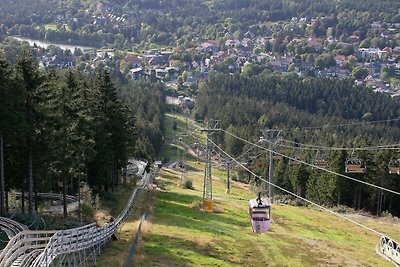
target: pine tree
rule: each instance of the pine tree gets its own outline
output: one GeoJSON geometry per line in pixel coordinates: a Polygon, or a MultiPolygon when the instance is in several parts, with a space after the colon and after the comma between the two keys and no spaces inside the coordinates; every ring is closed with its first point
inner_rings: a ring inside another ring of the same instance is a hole
{"type": "Polygon", "coordinates": [[[94,88],[97,93],[97,104],[95,114],[96,119],[95,134],[95,145],[96,155],[90,165],[95,177],[97,181],[91,181],[91,184],[98,184],[103,185],[106,192],[110,186],[114,189],[118,176],[119,157],[118,153],[125,149],[123,137],[125,136],[125,122],[123,113],[123,109],[118,99],[116,92],[116,88],[110,76],[106,71],[98,74],[94,84],[94,88]]]}
{"type": "Polygon", "coordinates": [[[16,79],[20,86],[24,89],[25,93],[24,103],[25,107],[25,127],[24,131],[26,143],[25,142],[26,147],[28,176],[28,210],[31,214],[33,211],[33,194],[34,178],[33,169],[34,153],[37,135],[35,133],[36,127],[40,116],[39,112],[40,98],[38,92],[42,82],[42,78],[39,71],[38,66],[29,51],[24,50],[17,60],[15,68],[16,79]]]}
{"type": "Polygon", "coordinates": [[[13,103],[15,99],[18,95],[14,96],[12,95],[11,86],[11,76],[10,70],[6,61],[0,58],[0,212],[1,216],[5,216],[5,177],[4,166],[5,162],[4,157],[4,137],[6,136],[10,129],[9,129],[12,124],[11,122],[13,111],[13,103]]]}
{"type": "Polygon", "coordinates": [[[51,96],[47,104],[47,113],[51,115],[51,124],[48,128],[52,129],[49,134],[50,135],[53,158],[51,165],[52,174],[62,181],[63,203],[64,217],[67,217],[67,201],[66,196],[68,191],[73,194],[77,191],[73,188],[79,189],[81,180],[85,174],[85,168],[87,160],[87,156],[93,148],[93,140],[89,128],[92,120],[90,116],[90,105],[86,106],[84,87],[83,83],[78,79],[78,75],[70,71],[65,74],[64,79],[54,72],[49,72],[45,83],[43,87],[49,87],[51,96]]]}

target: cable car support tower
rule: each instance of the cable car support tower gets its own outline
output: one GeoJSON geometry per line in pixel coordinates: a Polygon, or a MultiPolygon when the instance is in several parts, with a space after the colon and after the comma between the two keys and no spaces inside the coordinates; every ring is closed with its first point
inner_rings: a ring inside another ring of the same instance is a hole
{"type": "Polygon", "coordinates": [[[273,203],[274,189],[275,188],[271,185],[274,184],[273,169],[273,156],[274,146],[280,139],[280,135],[282,131],[283,130],[272,129],[268,129],[266,130],[261,130],[263,138],[268,141],[269,147],[269,159],[268,178],[269,182],[268,187],[268,192],[270,200],[270,203],[273,203]]]}
{"type": "Polygon", "coordinates": [[[207,211],[212,211],[213,209],[212,192],[212,184],[211,163],[212,147],[213,147],[212,143],[210,141],[211,138],[213,133],[219,130],[218,127],[218,121],[214,120],[212,120],[213,127],[209,127],[210,123],[211,122],[207,123],[207,128],[203,128],[199,131],[206,133],[207,137],[206,150],[206,159],[204,176],[203,189],[203,209],[207,211]]]}

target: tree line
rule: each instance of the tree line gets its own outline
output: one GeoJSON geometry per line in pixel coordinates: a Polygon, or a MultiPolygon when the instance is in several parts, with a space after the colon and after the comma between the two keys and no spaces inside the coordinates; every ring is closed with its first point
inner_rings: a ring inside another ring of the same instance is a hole
{"type": "MultiPolygon", "coordinates": [[[[144,105],[159,107],[152,116],[162,117],[163,108],[161,102],[163,98],[163,89],[152,84],[148,85],[149,93],[153,88],[157,92],[156,99],[149,97],[144,93],[140,96],[147,99],[149,103],[140,103],[131,92],[129,102],[121,100],[119,94],[120,90],[110,74],[103,71],[91,74],[85,74],[72,70],[62,72],[53,69],[41,70],[30,52],[25,50],[17,59],[14,65],[10,65],[8,61],[0,58],[0,146],[1,192],[0,199],[1,215],[7,214],[8,208],[8,192],[12,189],[21,190],[23,197],[28,196],[28,211],[32,212],[38,207],[34,195],[39,192],[62,192],[64,196],[64,216],[67,216],[66,203],[66,194],[78,194],[81,182],[87,182],[96,192],[112,190],[118,185],[129,157],[151,158],[150,153],[154,140],[144,136],[142,126],[137,126],[139,118],[143,120],[148,114],[137,116],[135,111],[148,108],[139,106],[144,105]],[[142,139],[147,139],[147,143],[142,145],[142,139]]],[[[132,83],[132,88],[141,87],[132,83]]],[[[23,200],[21,209],[25,210],[23,200]]]]}
{"type": "MultiPolygon", "coordinates": [[[[132,50],[135,45],[140,43],[142,47],[151,43],[162,45],[172,45],[187,48],[195,46],[194,38],[215,39],[223,39],[228,31],[236,38],[242,38],[244,33],[249,30],[258,36],[268,35],[272,28],[282,27],[274,22],[289,20],[293,17],[306,17],[310,23],[311,18],[317,18],[312,23],[312,32],[317,37],[325,37],[328,33],[344,42],[351,35],[360,36],[360,41],[366,38],[379,38],[380,46],[396,46],[398,41],[380,39],[381,31],[370,29],[370,24],[375,21],[380,21],[386,24],[400,22],[400,16],[397,12],[400,6],[396,1],[381,0],[377,1],[330,1],[326,0],[320,1],[268,0],[254,1],[227,0],[209,1],[199,0],[185,1],[181,0],[167,1],[158,1],[126,0],[103,4],[108,8],[99,8],[96,3],[84,1],[61,1],[57,0],[47,1],[40,0],[28,1],[16,1],[5,0],[4,7],[0,11],[0,34],[20,35],[25,37],[43,39],[50,41],[95,46],[109,46],[120,49],[132,50]],[[99,23],[94,23],[93,17],[103,18],[109,15],[114,15],[126,19],[126,23],[117,24],[106,19],[99,23]]],[[[281,44],[286,35],[292,38],[304,35],[307,27],[301,23],[293,22],[290,27],[284,27],[280,30],[275,29],[275,35],[281,44]]],[[[289,43],[285,42],[281,50],[289,43]]]]}
{"type": "MultiPolygon", "coordinates": [[[[359,157],[367,162],[367,173],[346,175],[400,192],[400,180],[397,175],[389,174],[388,169],[389,162],[400,157],[397,151],[387,150],[352,152],[351,148],[397,143],[400,135],[400,124],[397,120],[380,123],[369,123],[376,120],[399,119],[399,102],[387,96],[369,91],[363,87],[355,86],[352,80],[324,78],[301,78],[289,75],[281,75],[265,71],[257,75],[249,76],[236,74],[232,75],[214,73],[210,75],[208,82],[200,84],[194,116],[197,120],[220,119],[220,127],[249,141],[257,142],[261,134],[260,130],[269,129],[283,129],[282,138],[295,143],[280,142],[274,147],[277,151],[289,156],[302,158],[309,163],[321,155],[330,162],[330,169],[338,173],[345,174],[345,160],[350,157],[359,157]],[[344,151],[315,151],[302,148],[298,143],[309,144],[325,147],[335,147],[344,148],[344,151]]],[[[389,194],[352,181],[299,164],[285,158],[276,160],[275,176],[276,184],[310,199],[329,206],[336,205],[344,205],[380,213],[385,210],[398,215],[396,205],[400,204],[400,198],[396,195],[389,194]]],[[[238,156],[247,151],[252,146],[221,132],[215,136],[217,143],[222,145],[230,154],[238,156]]],[[[249,163],[252,169],[265,177],[267,171],[266,156],[254,157],[263,151],[253,151],[253,160],[249,163]]],[[[261,184],[246,174],[242,180],[253,183],[261,184]]]]}

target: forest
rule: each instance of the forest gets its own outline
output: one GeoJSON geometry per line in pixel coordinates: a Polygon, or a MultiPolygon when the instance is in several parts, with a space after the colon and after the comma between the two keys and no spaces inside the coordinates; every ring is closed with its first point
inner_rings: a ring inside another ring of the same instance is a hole
{"type": "Polygon", "coordinates": [[[125,170],[129,158],[134,158],[151,160],[159,152],[162,141],[163,130],[164,96],[163,86],[150,80],[141,82],[132,82],[121,85],[107,72],[83,73],[73,70],[40,69],[29,50],[24,50],[17,58],[14,65],[4,59],[0,60],[0,156],[1,182],[0,187],[2,192],[0,200],[2,215],[8,212],[8,192],[12,189],[20,191],[28,196],[27,208],[23,202],[22,210],[31,212],[38,207],[33,201],[38,199],[33,196],[39,192],[59,192],[64,194],[64,216],[67,217],[66,202],[66,194],[78,195],[80,186],[87,183],[94,192],[111,191],[122,181],[126,181],[125,170]]]}
{"type": "MultiPolygon", "coordinates": [[[[299,78],[294,75],[282,75],[265,71],[257,75],[249,76],[241,74],[233,75],[217,73],[210,75],[208,82],[200,84],[194,116],[198,120],[219,119],[221,128],[252,142],[257,142],[261,134],[260,130],[275,129],[282,129],[282,141],[276,144],[276,151],[292,157],[302,158],[311,163],[319,155],[324,155],[330,162],[329,168],[338,173],[345,174],[345,159],[355,155],[366,161],[367,169],[366,174],[346,174],[362,180],[389,188],[396,191],[400,191],[400,180],[397,175],[389,174],[388,165],[390,161],[399,157],[398,151],[385,149],[352,151],[356,147],[371,147],[398,143],[400,134],[399,121],[400,103],[387,96],[374,93],[354,84],[351,80],[326,78],[299,78]],[[300,144],[321,148],[313,150],[300,144]],[[329,147],[344,148],[332,151],[329,147]],[[374,121],[384,121],[375,124],[374,121]]],[[[380,214],[383,210],[398,215],[398,210],[394,208],[400,204],[400,198],[396,195],[382,192],[332,174],[323,172],[301,164],[295,164],[286,158],[276,160],[275,177],[278,185],[324,205],[344,205],[358,209],[364,209],[380,214]]],[[[215,141],[223,146],[226,151],[237,157],[250,149],[250,145],[234,138],[228,134],[221,133],[215,137],[215,141]]],[[[257,157],[257,151],[253,151],[248,162],[255,172],[261,175],[267,173],[266,155],[257,157]]],[[[260,181],[239,172],[237,179],[260,185],[260,181]]]]}

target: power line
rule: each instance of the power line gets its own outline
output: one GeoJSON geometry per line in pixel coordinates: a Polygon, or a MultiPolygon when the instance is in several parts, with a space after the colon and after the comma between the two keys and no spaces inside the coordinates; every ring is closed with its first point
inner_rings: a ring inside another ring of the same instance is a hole
{"type": "MultiPolygon", "coordinates": [[[[342,151],[351,151],[355,150],[360,151],[365,151],[386,150],[395,150],[400,149],[400,143],[394,144],[376,146],[362,147],[352,147],[348,148],[338,147],[333,147],[321,146],[310,144],[306,144],[298,142],[288,140],[280,138],[279,142],[282,141],[305,147],[303,148],[285,145],[277,143],[277,145],[287,148],[307,150],[319,150],[342,151]]],[[[353,123],[341,124],[331,125],[327,124],[323,126],[308,127],[298,128],[284,129],[281,131],[290,131],[308,129],[318,129],[326,127],[331,127],[350,126],[364,124],[370,124],[387,122],[396,121],[400,121],[400,117],[396,119],[379,120],[368,122],[363,122],[353,123]]],[[[201,128],[195,124],[191,125],[199,129],[201,128]]],[[[242,154],[245,154],[249,151],[247,151],[242,154]]],[[[253,146],[249,150],[255,147],[253,146]]],[[[241,155],[241,157],[245,155],[241,155]]]]}
{"type": "Polygon", "coordinates": [[[237,159],[241,158],[248,153],[253,149],[254,149],[255,146],[251,146],[250,148],[239,156],[238,155],[237,159]]]}
{"type": "Polygon", "coordinates": [[[216,145],[215,143],[210,140],[209,140],[212,144],[218,148],[219,150],[233,161],[234,161],[243,168],[256,177],[262,181],[267,183],[289,194],[302,200],[319,208],[320,209],[328,212],[339,217],[370,231],[381,236],[384,236],[394,240],[386,235],[374,229],[364,225],[345,216],[335,212],[320,205],[309,200],[279,186],[273,183],[272,183],[256,174],[249,169],[234,158],[231,156],[221,148],[216,145]]]}
{"type": "Polygon", "coordinates": [[[280,141],[291,143],[298,146],[290,146],[282,144],[277,143],[277,145],[282,147],[301,150],[323,150],[328,151],[326,150],[333,151],[351,151],[355,150],[360,151],[365,151],[386,150],[400,150],[400,144],[393,144],[377,146],[361,147],[344,148],[342,147],[333,147],[319,146],[310,144],[306,144],[292,141],[284,139],[280,139],[280,141]]]}
{"type": "MultiPolygon", "coordinates": [[[[320,167],[292,157],[286,155],[275,151],[272,151],[274,154],[287,158],[291,160],[296,161],[314,168],[319,169],[332,174],[348,179],[367,185],[375,188],[395,194],[400,195],[400,193],[393,190],[389,189],[373,184],[360,180],[356,179],[352,177],[348,176],[320,167]]],[[[223,129],[219,129],[222,131],[244,142],[251,144],[253,144],[258,147],[267,151],[271,151],[271,150],[253,143],[247,140],[237,136],[223,129]]]]}
{"type": "Polygon", "coordinates": [[[290,131],[301,130],[316,129],[329,128],[333,127],[350,126],[358,125],[371,124],[375,124],[387,122],[400,121],[400,118],[395,118],[397,119],[376,120],[377,121],[363,122],[345,123],[341,124],[337,124],[331,125],[327,124],[320,126],[313,126],[297,128],[283,129],[283,131],[290,131]]]}

